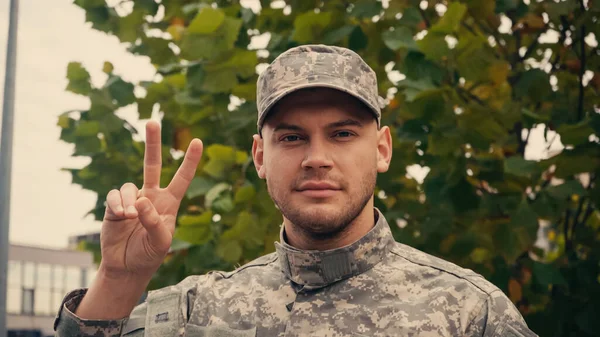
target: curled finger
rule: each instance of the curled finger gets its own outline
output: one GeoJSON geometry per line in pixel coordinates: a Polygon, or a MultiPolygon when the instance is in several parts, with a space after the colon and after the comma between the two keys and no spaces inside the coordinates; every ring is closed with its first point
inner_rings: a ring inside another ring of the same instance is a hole
{"type": "Polygon", "coordinates": [[[138,188],[132,183],[126,183],[121,187],[120,192],[123,206],[124,210],[124,215],[128,218],[134,218],[138,216],[138,212],[135,206],[136,201],[138,198],[138,188]]]}
{"type": "Polygon", "coordinates": [[[105,216],[112,217],[110,218],[117,217],[124,217],[124,210],[121,198],[121,194],[119,190],[113,189],[107,194],[106,203],[106,209],[105,216]]]}

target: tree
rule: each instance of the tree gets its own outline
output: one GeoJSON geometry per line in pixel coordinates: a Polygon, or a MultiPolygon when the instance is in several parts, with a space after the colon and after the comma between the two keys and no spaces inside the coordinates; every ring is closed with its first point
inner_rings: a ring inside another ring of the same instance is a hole
{"type": "Polygon", "coordinates": [[[274,250],[273,242],[278,239],[281,217],[270,200],[264,183],[257,177],[250,157],[251,135],[256,132],[255,98],[257,70],[288,48],[304,43],[325,43],[349,47],[359,53],[377,72],[381,96],[388,98],[382,121],[392,129],[394,148],[392,169],[378,178],[376,205],[391,223],[396,240],[477,271],[504,290],[523,313],[531,328],[542,336],[593,336],[600,327],[600,254],[600,189],[597,178],[600,172],[600,52],[594,39],[599,37],[600,2],[591,0],[548,1],[498,0],[429,1],[404,0],[260,1],[262,9],[257,13],[235,1],[125,0],[111,7],[103,0],[75,0],[94,29],[116,36],[132,54],[147,56],[156,68],[156,80],[138,83],[125,82],[107,61],[103,69],[108,78],[102,87],[91,86],[89,74],[80,62],[67,65],[68,91],[89,97],[89,108],[62,113],[58,121],[62,140],[76,145],[73,155],[91,157],[91,163],[82,169],[70,169],[74,183],[99,194],[91,213],[101,220],[106,193],[128,181],[141,184],[143,144],[135,139],[137,130],[115,114],[115,110],[136,103],[140,119],[147,119],[155,109],[162,115],[165,182],[170,180],[181,160],[177,154],[193,137],[200,137],[207,146],[196,177],[182,204],[172,251],[149,287],[155,288],[175,283],[188,275],[231,268],[274,250]],[[547,146],[559,138],[566,148],[542,161],[524,158],[534,129],[542,129],[547,146]],[[406,166],[419,165],[430,170],[422,183],[407,175],[406,166]],[[538,231],[548,245],[544,250],[535,246],[538,231]],[[251,49],[261,36],[269,39],[266,45],[251,49]]]}

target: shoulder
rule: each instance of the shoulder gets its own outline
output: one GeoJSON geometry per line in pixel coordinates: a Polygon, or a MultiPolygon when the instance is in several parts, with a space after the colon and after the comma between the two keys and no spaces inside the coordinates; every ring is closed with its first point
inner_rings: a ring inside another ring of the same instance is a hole
{"type": "Polygon", "coordinates": [[[258,258],[239,267],[232,271],[228,272],[216,271],[211,273],[219,275],[223,278],[230,278],[247,274],[258,273],[263,273],[267,272],[271,269],[277,269],[279,266],[275,263],[278,258],[276,253],[271,253],[266,255],[265,255],[258,258]]]}
{"type": "Polygon", "coordinates": [[[467,312],[468,319],[464,322],[471,335],[495,336],[536,336],[528,329],[522,316],[509,298],[496,286],[487,280],[481,275],[469,269],[463,268],[455,264],[400,243],[395,243],[390,250],[393,257],[389,268],[411,274],[411,280],[416,287],[435,292],[450,293],[455,299],[460,299],[467,312]]]}
{"type": "Polygon", "coordinates": [[[478,292],[486,298],[501,290],[479,274],[469,269],[461,267],[453,263],[426,253],[412,247],[399,243],[395,243],[390,250],[391,254],[396,258],[396,262],[400,265],[408,265],[413,271],[427,279],[434,275],[441,279],[442,282],[455,283],[461,283],[469,289],[478,292]]]}

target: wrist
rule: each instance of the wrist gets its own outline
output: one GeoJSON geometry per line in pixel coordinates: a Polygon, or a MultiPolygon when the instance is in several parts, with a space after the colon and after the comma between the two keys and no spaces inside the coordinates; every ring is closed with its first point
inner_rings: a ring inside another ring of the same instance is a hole
{"type": "Polygon", "coordinates": [[[85,319],[110,320],[121,319],[129,316],[134,307],[137,305],[150,281],[151,277],[144,277],[129,273],[122,273],[108,272],[103,268],[99,268],[93,283],[82,300],[75,313],[79,317],[85,319]]]}

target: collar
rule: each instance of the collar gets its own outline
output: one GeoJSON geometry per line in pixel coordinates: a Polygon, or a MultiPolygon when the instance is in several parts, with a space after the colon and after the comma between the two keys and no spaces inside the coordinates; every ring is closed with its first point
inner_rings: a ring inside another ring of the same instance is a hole
{"type": "Polygon", "coordinates": [[[300,250],[291,246],[284,241],[284,226],[281,227],[280,242],[275,243],[277,253],[283,271],[287,278],[297,284],[307,287],[316,288],[326,286],[337,281],[361,274],[369,270],[382,260],[387,252],[389,246],[394,240],[387,221],[379,210],[375,208],[377,219],[375,225],[367,234],[357,241],[347,246],[326,251],[308,250],[300,250]]]}

